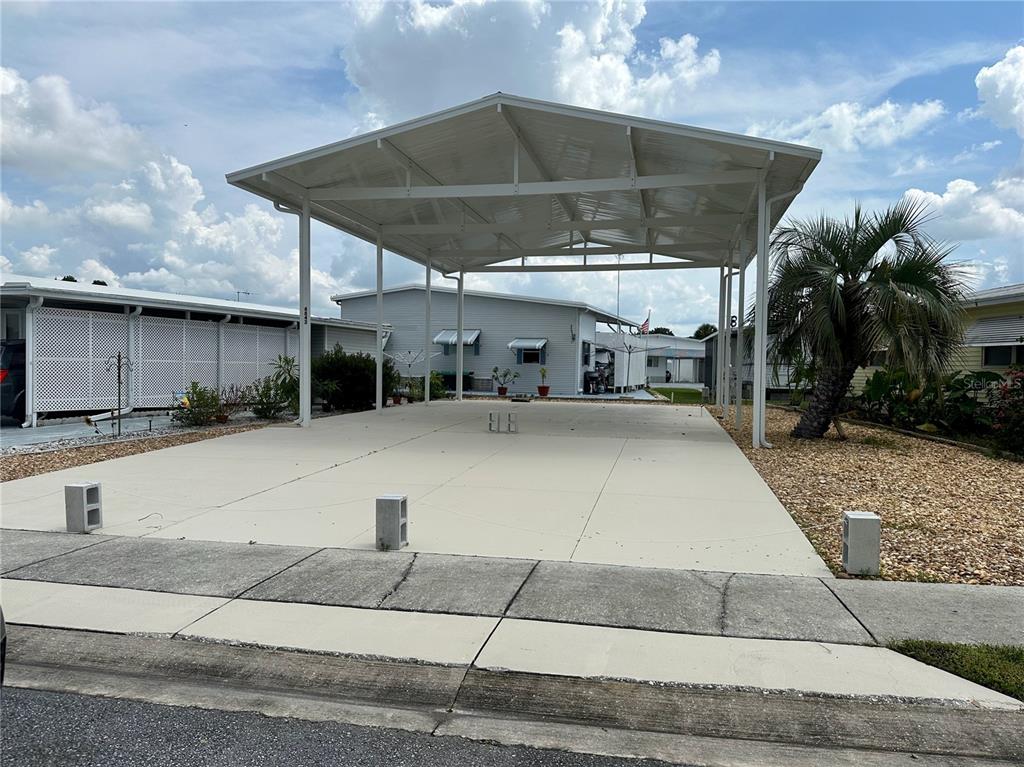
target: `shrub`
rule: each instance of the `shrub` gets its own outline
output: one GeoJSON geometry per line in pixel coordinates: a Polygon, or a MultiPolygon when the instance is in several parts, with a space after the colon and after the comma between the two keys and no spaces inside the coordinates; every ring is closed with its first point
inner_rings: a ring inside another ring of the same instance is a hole
{"type": "MultiPolygon", "coordinates": [[[[430,382],[430,396],[432,401],[447,398],[447,391],[445,388],[443,378],[440,373],[432,370],[430,382]]],[[[423,401],[424,397],[423,392],[423,376],[408,378],[406,383],[407,389],[407,395],[410,401],[416,402],[423,401]]]]}
{"type": "Polygon", "coordinates": [[[1024,457],[1024,368],[1015,367],[1010,369],[1007,380],[1000,385],[994,409],[993,436],[998,446],[1002,449],[1024,457]]]}
{"type": "Polygon", "coordinates": [[[190,387],[171,414],[172,421],[188,426],[203,426],[209,424],[220,410],[220,397],[216,389],[204,387],[196,382],[192,382],[190,387]]]}
{"type": "Polygon", "coordinates": [[[300,397],[300,387],[298,367],[294,357],[279,355],[273,366],[274,370],[271,377],[285,406],[294,413],[298,413],[300,397]]]}
{"type": "Polygon", "coordinates": [[[259,418],[268,419],[278,418],[286,408],[287,402],[273,376],[269,376],[255,382],[250,389],[250,398],[249,405],[254,415],[259,418]]]}
{"type": "MultiPolygon", "coordinates": [[[[352,411],[369,409],[374,406],[376,390],[376,360],[367,354],[345,352],[339,344],[312,361],[312,373],[314,390],[323,400],[328,409],[348,410],[352,411]]],[[[400,378],[394,363],[385,357],[383,375],[383,395],[389,396],[398,389],[400,378]]]]}
{"type": "Polygon", "coordinates": [[[221,389],[218,414],[223,416],[230,417],[248,406],[252,397],[251,386],[244,386],[237,384],[232,384],[221,389]]]}

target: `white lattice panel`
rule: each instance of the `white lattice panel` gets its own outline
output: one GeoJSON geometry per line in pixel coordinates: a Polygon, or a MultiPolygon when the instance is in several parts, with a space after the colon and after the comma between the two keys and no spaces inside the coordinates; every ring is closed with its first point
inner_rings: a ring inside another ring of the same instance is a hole
{"type": "Polygon", "coordinates": [[[258,375],[262,378],[273,373],[275,364],[280,356],[285,356],[286,352],[285,345],[285,335],[288,330],[281,328],[260,327],[259,336],[258,359],[259,370],[258,375]]]}
{"type": "MultiPolygon", "coordinates": [[[[42,307],[34,311],[35,367],[35,396],[36,410],[42,412],[93,410],[115,407],[117,389],[116,364],[113,360],[119,352],[128,359],[128,316],[123,314],[42,307]]],[[[129,381],[125,370],[123,384],[124,401],[127,401],[129,381]]]]}

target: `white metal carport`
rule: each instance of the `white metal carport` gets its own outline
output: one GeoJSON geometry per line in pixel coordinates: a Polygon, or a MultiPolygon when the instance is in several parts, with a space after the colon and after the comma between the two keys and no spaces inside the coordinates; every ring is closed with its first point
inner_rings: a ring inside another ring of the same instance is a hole
{"type": "MultiPolygon", "coordinates": [[[[820,150],[751,137],[498,94],[367,134],[229,174],[227,182],[273,201],[278,210],[299,214],[301,423],[308,425],[311,411],[309,336],[311,218],[377,245],[378,326],[383,326],[383,254],[384,248],[426,266],[426,326],[429,330],[431,268],[458,280],[457,370],[463,369],[463,291],[465,273],[633,270],[716,268],[720,274],[720,328],[728,324],[732,280],[739,274],[739,322],[743,324],[743,270],[756,255],[755,324],[754,446],[765,446],[763,413],[766,357],[766,306],[769,234],[820,160],[820,150]]],[[[727,347],[718,356],[718,404],[729,408],[727,347]]],[[[383,331],[378,332],[377,409],[382,409],[383,331]]],[[[462,378],[456,375],[458,400],[462,398],[462,378]]],[[[741,402],[737,383],[736,418],[741,402]]]]}

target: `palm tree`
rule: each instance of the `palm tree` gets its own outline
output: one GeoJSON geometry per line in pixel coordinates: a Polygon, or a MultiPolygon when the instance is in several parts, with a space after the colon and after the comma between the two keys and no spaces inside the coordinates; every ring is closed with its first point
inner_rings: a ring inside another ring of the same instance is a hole
{"type": "Polygon", "coordinates": [[[773,275],[768,297],[771,353],[783,361],[805,354],[812,360],[816,373],[807,408],[792,433],[794,437],[821,438],[828,429],[850,387],[855,370],[868,364],[874,351],[886,349],[886,364],[903,368],[918,378],[936,375],[947,366],[963,338],[961,270],[946,261],[954,247],[931,239],[922,230],[931,217],[925,205],[905,198],[883,212],[865,216],[858,204],[851,219],[837,220],[826,217],[796,222],[777,231],[772,240],[773,275]]]}

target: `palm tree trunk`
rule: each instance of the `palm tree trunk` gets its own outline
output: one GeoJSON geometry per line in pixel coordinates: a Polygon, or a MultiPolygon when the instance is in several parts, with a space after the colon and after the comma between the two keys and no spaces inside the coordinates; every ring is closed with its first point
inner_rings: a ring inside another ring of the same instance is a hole
{"type": "Polygon", "coordinates": [[[844,397],[849,389],[856,366],[848,364],[838,368],[823,369],[819,373],[809,399],[808,407],[791,433],[795,438],[821,438],[827,431],[844,397]]]}

